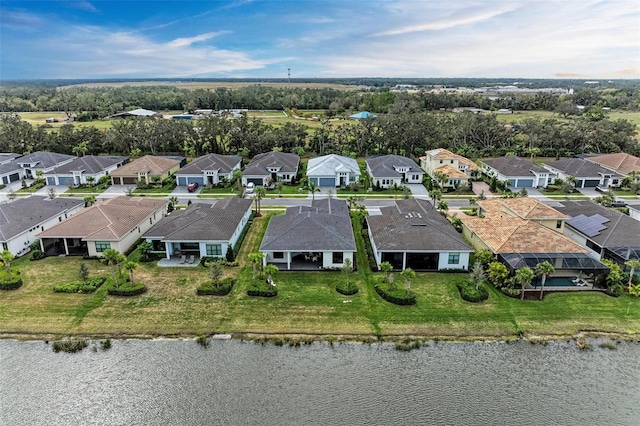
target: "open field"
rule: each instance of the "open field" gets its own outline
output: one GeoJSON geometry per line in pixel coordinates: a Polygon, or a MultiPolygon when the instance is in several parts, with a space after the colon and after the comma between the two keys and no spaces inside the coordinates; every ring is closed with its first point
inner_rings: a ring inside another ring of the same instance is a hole
{"type": "MultiPolygon", "coordinates": [[[[104,288],[91,295],[52,293],[53,285],[75,280],[80,257],[53,257],[35,262],[20,259],[11,265],[23,271],[25,283],[21,289],[0,294],[0,335],[47,337],[51,335],[149,336],[192,336],[210,333],[264,333],[338,335],[412,335],[428,337],[496,337],[524,335],[571,335],[583,330],[640,334],[640,302],[628,296],[613,298],[597,292],[550,294],[542,301],[524,301],[508,298],[491,288],[488,302],[477,304],[465,302],[459,297],[455,283],[466,278],[466,274],[419,273],[412,283],[412,289],[417,295],[418,305],[407,307],[392,305],[379,298],[372,287],[381,275],[368,270],[360,232],[356,231],[358,247],[357,263],[361,268],[351,276],[359,284],[360,292],[350,298],[335,292],[335,284],[344,278],[341,272],[279,272],[275,277],[279,295],[273,299],[251,298],[245,294],[253,272],[246,262],[247,254],[258,249],[268,218],[256,218],[239,256],[240,267],[226,268],[225,274],[238,277],[238,283],[228,297],[195,296],[195,288],[209,276],[206,268],[159,268],[154,263],[141,265],[135,272],[135,278],[148,284],[148,293],[128,299],[108,296],[104,288]]],[[[95,260],[87,261],[92,274],[110,274],[110,268],[95,260]]],[[[396,285],[404,285],[399,277],[396,285]]]]}
{"type": "Polygon", "coordinates": [[[256,81],[238,82],[208,82],[154,81],[128,81],[124,82],[111,82],[87,83],[64,86],[58,88],[65,88],[84,87],[88,88],[97,87],[113,87],[136,86],[161,86],[176,87],[182,89],[196,90],[197,89],[211,89],[226,88],[232,90],[244,87],[260,85],[266,87],[285,88],[320,89],[329,88],[339,90],[361,90],[361,87],[341,84],[327,83],[315,83],[311,82],[307,83],[291,82],[290,84],[286,82],[260,82],[256,81]]]}

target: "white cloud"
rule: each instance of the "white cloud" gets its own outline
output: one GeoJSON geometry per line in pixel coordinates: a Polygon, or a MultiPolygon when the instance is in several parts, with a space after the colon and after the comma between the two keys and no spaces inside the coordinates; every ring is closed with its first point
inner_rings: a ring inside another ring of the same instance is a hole
{"type": "Polygon", "coordinates": [[[191,44],[208,40],[217,36],[229,33],[229,31],[220,31],[218,32],[211,32],[194,36],[195,37],[179,38],[175,39],[168,43],[167,42],[167,46],[175,48],[182,47],[186,47],[191,45],[191,44]]]}

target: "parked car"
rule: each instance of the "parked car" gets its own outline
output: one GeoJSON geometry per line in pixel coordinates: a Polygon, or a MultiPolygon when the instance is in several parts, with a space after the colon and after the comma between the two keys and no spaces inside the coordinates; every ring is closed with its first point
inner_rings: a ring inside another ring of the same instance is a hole
{"type": "Polygon", "coordinates": [[[627,203],[625,201],[621,200],[615,200],[611,203],[611,207],[626,207],[627,205],[627,203]]]}
{"type": "Polygon", "coordinates": [[[200,185],[196,182],[192,182],[188,184],[187,188],[188,192],[192,192],[196,191],[199,186],[200,185]]]}
{"type": "Polygon", "coordinates": [[[601,186],[597,186],[596,185],[595,190],[602,193],[607,193],[609,192],[607,188],[601,186]]]}
{"type": "Polygon", "coordinates": [[[250,183],[247,183],[245,191],[248,195],[249,194],[253,193],[255,189],[255,184],[252,182],[248,182],[250,183]]]}

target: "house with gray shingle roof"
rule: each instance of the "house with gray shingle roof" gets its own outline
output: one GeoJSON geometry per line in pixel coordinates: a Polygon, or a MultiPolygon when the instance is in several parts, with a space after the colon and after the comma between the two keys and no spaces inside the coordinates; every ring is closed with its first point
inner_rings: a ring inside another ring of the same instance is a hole
{"type": "Polygon", "coordinates": [[[623,177],[608,169],[590,161],[580,158],[570,158],[544,163],[544,167],[559,178],[564,179],[571,177],[577,178],[577,188],[593,188],[600,186],[605,188],[612,187],[619,187],[623,177]]]}
{"type": "Polygon", "coordinates": [[[509,156],[484,160],[481,164],[482,172],[490,177],[496,177],[500,182],[508,181],[509,188],[546,188],[551,182],[552,174],[546,169],[535,164],[531,161],[517,156],[509,156]]]}
{"type": "Polygon", "coordinates": [[[299,168],[300,158],[297,154],[272,151],[271,152],[258,154],[246,165],[243,172],[242,183],[245,187],[249,182],[253,183],[257,186],[268,186],[270,183],[280,181],[286,183],[290,183],[295,179],[299,168]]]}
{"type": "Polygon", "coordinates": [[[183,167],[176,173],[177,186],[186,186],[190,183],[197,183],[202,186],[207,184],[218,185],[223,178],[231,181],[234,169],[241,169],[241,157],[233,155],[208,154],[197,158],[183,167]]]}
{"type": "Polygon", "coordinates": [[[440,213],[436,212],[431,204],[425,200],[412,199],[408,200],[396,200],[394,206],[380,208],[381,215],[372,215],[367,217],[368,232],[377,265],[383,262],[390,262],[396,270],[403,270],[409,268],[416,270],[468,269],[469,263],[469,255],[473,251],[464,239],[440,213]]]}
{"type": "Polygon", "coordinates": [[[177,256],[192,255],[198,259],[205,256],[224,258],[229,247],[233,248],[251,216],[252,201],[248,199],[230,198],[217,200],[214,204],[193,203],[184,210],[177,210],[162,219],[152,228],[143,235],[145,239],[153,244],[155,252],[164,254],[167,259],[177,256]]]}
{"type": "Polygon", "coordinates": [[[77,157],[70,155],[39,151],[21,157],[15,160],[21,170],[20,178],[35,178],[38,171],[45,173],[52,170],[57,167],[70,162],[77,157]]]}
{"type": "Polygon", "coordinates": [[[356,246],[348,206],[345,200],[328,198],[320,200],[313,200],[311,207],[303,206],[289,207],[284,215],[272,216],[260,246],[260,251],[265,254],[264,264],[272,263],[285,270],[312,270],[341,268],[347,258],[353,265],[356,246]]]}
{"type": "Polygon", "coordinates": [[[19,198],[12,202],[0,204],[0,241],[2,245],[2,250],[9,250],[15,257],[25,252],[29,245],[36,240],[36,235],[50,228],[84,208],[84,203],[82,199],[62,197],[52,198],[34,195],[30,197],[19,198]]]}
{"type": "Polygon", "coordinates": [[[321,157],[311,158],[308,163],[307,168],[306,175],[309,181],[315,183],[317,187],[343,187],[358,181],[360,177],[360,169],[355,159],[334,154],[330,154],[321,157]]]}
{"type": "Polygon", "coordinates": [[[378,185],[382,188],[391,188],[395,185],[400,186],[407,183],[412,184],[418,184],[422,183],[424,172],[415,161],[403,156],[395,155],[384,155],[382,156],[370,157],[366,159],[367,171],[372,178],[372,186],[378,185]]]}
{"type": "Polygon", "coordinates": [[[155,224],[163,218],[166,213],[168,201],[164,199],[150,198],[138,198],[121,196],[99,202],[62,221],[58,224],[36,235],[40,238],[42,251],[54,255],[87,255],[91,257],[101,257],[106,249],[114,249],[121,253],[125,252],[155,224]]]}
{"type": "Polygon", "coordinates": [[[87,155],[73,159],[71,162],[62,165],[44,174],[47,185],[61,185],[76,186],[89,184],[88,177],[92,178],[92,184],[95,185],[101,177],[108,175],[127,162],[127,157],[117,156],[101,156],[87,155]]]}

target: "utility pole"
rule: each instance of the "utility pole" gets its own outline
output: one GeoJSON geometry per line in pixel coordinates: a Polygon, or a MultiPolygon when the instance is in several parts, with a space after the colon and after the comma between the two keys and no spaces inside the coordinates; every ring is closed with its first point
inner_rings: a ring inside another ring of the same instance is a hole
{"type": "Polygon", "coordinates": [[[291,80],[291,71],[289,67],[288,69],[288,87],[290,90],[291,80]]]}

